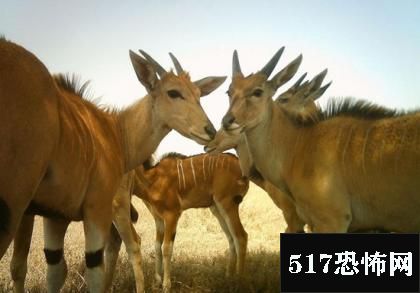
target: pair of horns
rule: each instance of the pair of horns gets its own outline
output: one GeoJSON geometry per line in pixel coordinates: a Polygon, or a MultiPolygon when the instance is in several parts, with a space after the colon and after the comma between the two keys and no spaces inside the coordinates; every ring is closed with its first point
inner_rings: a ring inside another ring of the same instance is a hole
{"type": "MultiPolygon", "coordinates": [[[[304,95],[304,98],[308,98],[310,96],[316,94],[314,93],[318,93],[319,94],[315,96],[314,100],[318,99],[329,87],[332,83],[332,81],[321,87],[322,83],[326,76],[328,71],[328,69],[324,69],[324,70],[313,77],[311,81],[306,81],[301,85],[300,86],[301,80],[302,78],[299,79],[293,87],[297,86],[296,87],[295,90],[296,90],[304,95]]],[[[306,73],[303,75],[306,76],[306,73]]]]}
{"type": "MultiPolygon", "coordinates": [[[[274,55],[269,61],[259,72],[269,77],[277,64],[284,50],[284,47],[281,47],[274,55]]],[[[154,59],[147,53],[143,50],[139,50],[142,55],[153,65],[156,71],[160,77],[161,77],[168,72],[154,59]]],[[[238,55],[236,49],[233,54],[232,74],[234,76],[238,74],[243,75],[240,67],[238,55]]],[[[184,72],[184,70],[181,65],[177,58],[171,53],[169,53],[171,59],[175,67],[175,69],[178,75],[184,72]]],[[[302,78],[299,83],[304,79],[302,78]]]]}
{"type": "MultiPolygon", "coordinates": [[[[291,88],[295,91],[301,90],[303,89],[308,91],[309,92],[318,90],[320,88],[325,77],[327,75],[328,69],[324,69],[324,70],[315,76],[313,77],[311,81],[306,81],[302,84],[301,84],[307,75],[306,71],[295,83],[291,88]]],[[[332,82],[331,80],[325,87],[328,87],[332,82]]]]}
{"type": "MultiPolygon", "coordinates": [[[[259,72],[269,77],[277,64],[284,50],[284,47],[281,47],[274,55],[269,61],[259,72]]],[[[233,54],[232,71],[232,75],[234,76],[240,74],[238,75],[243,75],[240,67],[238,55],[237,51],[235,50],[233,54]]]]}
{"type": "MultiPolygon", "coordinates": [[[[139,50],[139,51],[146,59],[148,61],[152,64],[154,68],[160,77],[161,77],[168,72],[155,60],[149,54],[142,50],[139,50]]],[[[179,75],[184,72],[184,71],[180,63],[176,57],[171,53],[169,53],[171,59],[175,67],[175,69],[178,75],[179,75]]]]}

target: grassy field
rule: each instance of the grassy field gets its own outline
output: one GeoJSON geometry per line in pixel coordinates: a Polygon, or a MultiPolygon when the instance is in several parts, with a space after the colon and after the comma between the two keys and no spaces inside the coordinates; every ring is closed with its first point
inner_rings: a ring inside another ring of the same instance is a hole
{"type": "MultiPolygon", "coordinates": [[[[284,219],[281,212],[272,202],[265,192],[252,184],[249,191],[240,207],[240,213],[243,224],[249,236],[248,251],[245,276],[226,279],[224,275],[227,261],[228,243],[216,220],[208,209],[187,210],[182,216],[178,225],[177,235],[174,248],[172,278],[173,292],[279,292],[279,233],[285,230],[284,219]]],[[[72,223],[69,228],[65,242],[65,253],[69,271],[63,292],[87,292],[84,277],[84,241],[81,223],[72,223]]],[[[134,204],[138,209],[140,217],[135,226],[142,239],[143,267],[147,292],[160,292],[158,288],[153,288],[154,260],[154,227],[153,218],[140,200],[135,199],[134,204]]],[[[42,227],[41,221],[37,218],[29,259],[26,287],[29,292],[46,292],[45,285],[45,277],[46,267],[42,250],[43,246],[42,227]]],[[[134,278],[123,246],[120,256],[113,284],[113,292],[134,292],[134,278]]],[[[11,248],[0,262],[0,292],[11,292],[11,282],[9,268],[11,248]]]]}

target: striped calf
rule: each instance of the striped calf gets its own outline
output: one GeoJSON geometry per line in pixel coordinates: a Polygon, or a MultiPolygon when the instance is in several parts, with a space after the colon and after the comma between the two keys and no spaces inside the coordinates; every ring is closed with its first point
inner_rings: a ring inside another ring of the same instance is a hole
{"type": "MultiPolygon", "coordinates": [[[[209,207],[219,222],[229,242],[230,257],[227,269],[227,275],[233,274],[235,270],[239,274],[243,273],[247,242],[247,234],[242,225],[239,216],[239,206],[249,187],[249,181],[242,176],[237,157],[230,154],[209,155],[203,154],[189,157],[175,153],[165,155],[155,166],[145,164],[145,168],[137,168],[133,189],[133,193],[143,200],[155,219],[156,229],[156,270],[155,277],[157,282],[161,284],[163,275],[163,287],[166,292],[171,288],[170,276],[172,271],[170,263],[176,231],[177,223],[183,211],[190,208],[202,208],[209,207]],[[143,184],[139,179],[140,175],[144,176],[150,185],[143,184]]],[[[107,253],[114,257],[109,259],[108,267],[114,268],[121,241],[118,237],[118,233],[112,233],[113,238],[110,242],[113,247],[108,247],[107,253]]],[[[125,202],[113,217],[128,215],[129,202],[125,202]]],[[[123,201],[128,197],[116,195],[123,201]]],[[[131,222],[126,219],[125,224],[131,226],[131,222]]],[[[125,230],[130,229],[126,226],[125,230]]]]}

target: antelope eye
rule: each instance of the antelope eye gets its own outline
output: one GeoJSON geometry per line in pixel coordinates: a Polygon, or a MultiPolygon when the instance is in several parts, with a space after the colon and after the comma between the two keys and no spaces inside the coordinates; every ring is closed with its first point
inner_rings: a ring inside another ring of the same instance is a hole
{"type": "Polygon", "coordinates": [[[256,89],[255,91],[254,89],[253,96],[257,97],[261,97],[263,93],[263,90],[261,89],[256,89]]]}
{"type": "Polygon", "coordinates": [[[288,103],[289,102],[289,98],[282,98],[278,100],[280,101],[279,102],[283,104],[288,103]]]}
{"type": "Polygon", "coordinates": [[[183,98],[180,92],[176,90],[170,90],[168,91],[167,92],[167,93],[169,97],[174,99],[177,98],[183,98]]]}

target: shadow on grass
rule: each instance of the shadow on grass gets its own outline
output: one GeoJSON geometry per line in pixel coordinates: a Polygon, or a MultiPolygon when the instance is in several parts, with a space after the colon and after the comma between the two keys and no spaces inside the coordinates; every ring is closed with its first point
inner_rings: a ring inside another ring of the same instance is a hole
{"type": "MultiPolygon", "coordinates": [[[[274,253],[262,252],[252,252],[247,255],[245,273],[242,277],[237,276],[225,278],[225,267],[227,263],[227,258],[221,255],[213,258],[207,257],[196,257],[185,254],[179,256],[173,259],[172,264],[172,292],[251,292],[280,292],[279,273],[279,253],[274,253]]],[[[116,270],[113,282],[112,292],[135,292],[135,282],[130,263],[127,258],[120,258],[116,270]]],[[[62,292],[87,292],[86,282],[84,278],[85,268],[84,264],[70,266],[66,282],[62,292]]],[[[154,258],[147,256],[144,257],[143,267],[145,278],[145,286],[146,292],[162,292],[162,289],[154,286],[154,258]]],[[[27,284],[27,292],[36,293],[46,292],[45,284],[45,280],[40,280],[31,284],[27,284]]],[[[0,284],[0,292],[11,292],[11,288],[7,288],[7,284],[0,284]]]]}
{"type": "MultiPolygon", "coordinates": [[[[247,254],[246,267],[246,271],[243,277],[236,276],[229,278],[225,278],[225,267],[227,263],[227,258],[220,256],[212,258],[193,257],[185,255],[173,259],[172,266],[172,292],[276,292],[280,292],[279,273],[279,257],[278,253],[256,252],[247,254]]],[[[134,280],[130,265],[125,259],[117,268],[113,284],[113,292],[135,292],[134,280]]],[[[153,286],[154,274],[154,264],[152,259],[145,261],[143,266],[145,277],[145,282],[146,292],[160,292],[162,288],[157,288],[153,286]]]]}

